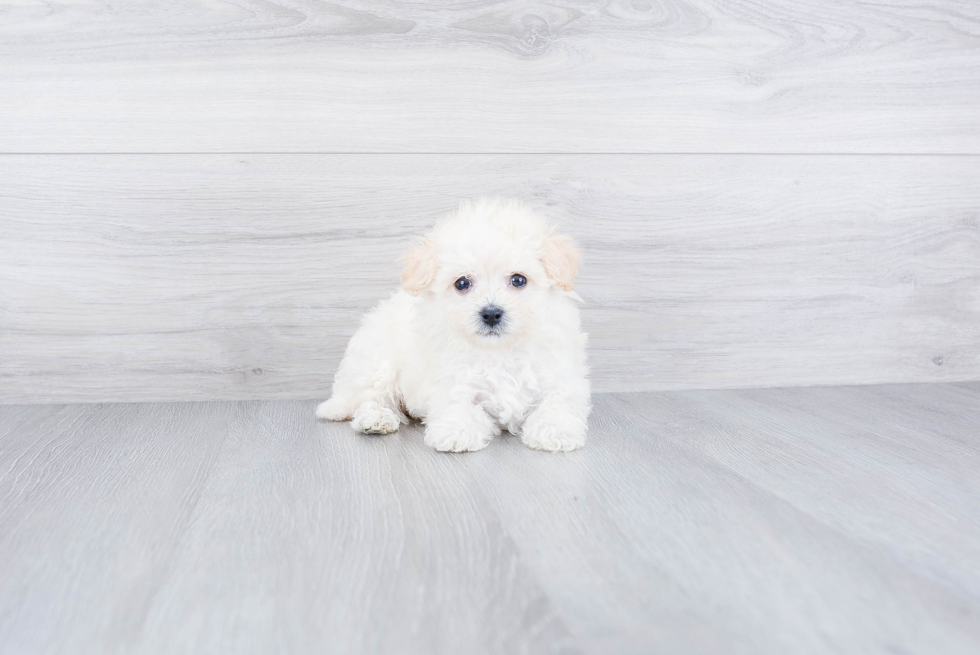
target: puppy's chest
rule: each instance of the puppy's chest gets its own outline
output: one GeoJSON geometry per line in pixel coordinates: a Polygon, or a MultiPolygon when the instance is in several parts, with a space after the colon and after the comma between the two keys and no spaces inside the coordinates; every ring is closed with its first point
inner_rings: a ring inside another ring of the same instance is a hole
{"type": "Polygon", "coordinates": [[[527,361],[518,355],[505,355],[475,362],[475,366],[468,370],[462,383],[472,391],[475,402],[503,425],[512,429],[521,423],[528,412],[540,399],[540,389],[537,377],[527,361]]]}

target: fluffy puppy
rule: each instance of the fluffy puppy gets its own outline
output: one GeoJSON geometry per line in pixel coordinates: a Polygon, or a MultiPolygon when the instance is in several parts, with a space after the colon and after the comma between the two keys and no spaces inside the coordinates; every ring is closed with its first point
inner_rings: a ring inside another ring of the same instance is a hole
{"type": "Polygon", "coordinates": [[[485,199],[461,204],[458,210],[439,221],[429,234],[407,251],[401,290],[370,312],[349,343],[334,381],[332,398],[317,407],[317,417],[336,421],[351,420],[353,429],[366,434],[388,434],[413,417],[424,420],[426,444],[440,451],[473,451],[483,449],[504,427],[531,448],[550,451],[569,451],[584,446],[590,403],[585,334],[581,330],[573,284],[580,256],[571,238],[556,233],[553,225],[517,201],[485,199]]]}

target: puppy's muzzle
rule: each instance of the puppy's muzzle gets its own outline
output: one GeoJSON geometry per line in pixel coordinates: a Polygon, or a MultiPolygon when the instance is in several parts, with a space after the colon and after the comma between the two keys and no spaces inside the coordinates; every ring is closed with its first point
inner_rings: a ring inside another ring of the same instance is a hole
{"type": "Polygon", "coordinates": [[[492,328],[502,322],[504,314],[504,310],[495,305],[489,305],[480,310],[480,316],[482,321],[485,326],[492,328]]]}

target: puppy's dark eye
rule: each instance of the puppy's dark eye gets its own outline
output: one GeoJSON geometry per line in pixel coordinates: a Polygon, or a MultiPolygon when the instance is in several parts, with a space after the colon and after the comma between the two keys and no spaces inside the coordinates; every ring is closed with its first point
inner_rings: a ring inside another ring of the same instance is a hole
{"type": "Polygon", "coordinates": [[[455,281],[454,285],[457,290],[461,292],[464,292],[470,288],[471,284],[471,280],[467,277],[460,277],[455,281]]]}
{"type": "Polygon", "coordinates": [[[510,283],[513,287],[520,288],[525,286],[527,282],[526,277],[521,274],[513,274],[510,279],[510,283]]]}

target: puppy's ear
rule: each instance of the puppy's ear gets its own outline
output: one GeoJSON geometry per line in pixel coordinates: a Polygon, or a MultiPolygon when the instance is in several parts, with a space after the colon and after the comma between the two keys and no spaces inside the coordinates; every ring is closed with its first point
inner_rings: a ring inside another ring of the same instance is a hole
{"type": "Polygon", "coordinates": [[[401,275],[402,286],[404,290],[412,295],[417,295],[433,283],[438,270],[438,264],[435,245],[429,239],[425,239],[412,245],[403,258],[405,267],[401,275]]]}
{"type": "Polygon", "coordinates": [[[553,280],[562,290],[569,291],[573,290],[573,281],[578,272],[578,268],[580,260],[580,254],[574,242],[570,237],[563,235],[551,235],[545,243],[541,261],[549,278],[553,280]]]}

